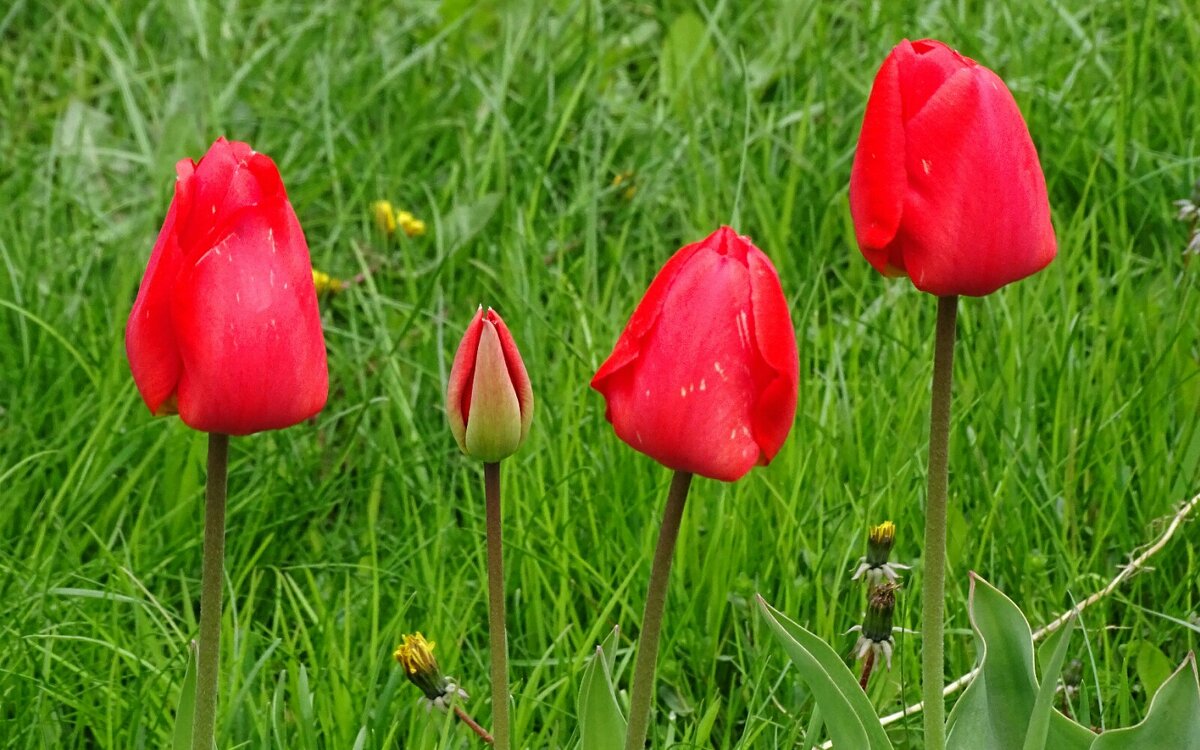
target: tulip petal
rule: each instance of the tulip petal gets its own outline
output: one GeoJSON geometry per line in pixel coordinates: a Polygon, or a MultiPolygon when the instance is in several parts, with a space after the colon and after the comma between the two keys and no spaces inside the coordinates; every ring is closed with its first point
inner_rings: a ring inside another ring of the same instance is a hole
{"type": "Polygon", "coordinates": [[[939,41],[926,38],[910,44],[906,41],[897,46],[900,76],[903,81],[903,119],[906,124],[920,112],[942,85],[958,71],[975,63],[939,41]]]}
{"type": "Polygon", "coordinates": [[[760,382],[758,399],[754,404],[751,416],[752,432],[761,452],[759,463],[764,466],[772,460],[786,439],[794,422],[798,392],[798,352],[787,303],[774,267],[765,254],[754,248],[748,255],[748,263],[754,336],[764,369],[755,379],[760,382]]]}
{"type": "Polygon", "coordinates": [[[176,228],[180,214],[186,211],[190,199],[189,182],[194,166],[190,158],[178,162],[175,193],[153,249],[126,327],[125,340],[127,356],[135,383],[152,414],[160,415],[167,413],[181,373],[182,366],[172,327],[170,306],[172,289],[182,266],[182,255],[176,239],[176,228]]]}
{"type": "Polygon", "coordinates": [[[307,246],[291,205],[283,202],[252,212],[241,212],[230,232],[182,271],[171,306],[184,369],[178,385],[179,413],[184,422],[195,429],[236,435],[289,426],[318,413],[325,403],[328,385],[325,350],[307,246]]]}
{"type": "Polygon", "coordinates": [[[471,395],[471,385],[473,381],[476,358],[482,329],[483,308],[480,306],[469,324],[456,352],[449,376],[446,407],[449,424],[452,433],[461,450],[466,452],[466,427],[470,409],[471,395]]]}
{"type": "MultiPolygon", "coordinates": [[[[893,258],[888,249],[901,223],[905,187],[905,137],[902,118],[902,101],[899,79],[899,61],[895,52],[884,61],[877,75],[865,110],[862,129],[851,172],[849,199],[858,243],[865,258],[881,273],[896,275],[904,272],[903,257],[897,254],[893,258]]],[[[908,44],[904,42],[897,50],[908,44]]]]}
{"type": "Polygon", "coordinates": [[[521,443],[523,427],[519,401],[511,379],[500,337],[493,322],[485,316],[482,323],[471,388],[473,406],[467,419],[465,442],[467,455],[488,462],[496,462],[514,453],[521,443]]]}
{"type": "Polygon", "coordinates": [[[593,377],[590,384],[592,388],[603,393],[603,384],[606,379],[634,362],[641,352],[643,339],[650,333],[657,322],[670,287],[678,274],[702,248],[703,241],[683,247],[673,255],[655,277],[618,339],[613,351],[593,377]]]}
{"type": "Polygon", "coordinates": [[[1038,272],[1054,258],[1056,247],[1045,184],[1035,148],[1015,101],[998,76],[980,65],[957,71],[909,123],[907,151],[908,188],[903,223],[905,266],[916,288],[934,294],[985,295],[1010,282],[1038,272]]]}
{"type": "Polygon", "coordinates": [[[532,386],[524,364],[510,331],[498,314],[489,308],[486,318],[494,325],[503,353],[508,375],[518,401],[521,427],[519,440],[524,441],[531,427],[534,405],[532,386]]]}
{"type": "Polygon", "coordinates": [[[253,158],[265,159],[270,166],[269,171],[274,173],[274,181],[280,181],[277,170],[267,157],[255,154],[246,143],[237,142],[231,143],[220,137],[197,164],[192,182],[195,187],[188,213],[178,233],[184,252],[192,259],[206,251],[227,234],[240,211],[253,208],[264,201],[260,178],[262,169],[257,176],[248,166],[253,158]]]}

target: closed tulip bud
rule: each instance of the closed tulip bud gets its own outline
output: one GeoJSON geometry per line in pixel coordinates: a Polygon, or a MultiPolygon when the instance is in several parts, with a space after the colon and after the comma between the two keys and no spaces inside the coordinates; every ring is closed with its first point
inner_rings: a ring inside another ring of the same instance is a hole
{"type": "Polygon", "coordinates": [[[151,255],[126,327],[126,349],[135,384],[153,414],[178,413],[184,422],[196,430],[237,435],[286,427],[316,414],[326,403],[328,380],[325,347],[307,244],[274,162],[245,144],[218,139],[198,164],[187,158],[176,164],[175,194],[151,255]]]}
{"type": "Polygon", "coordinates": [[[798,361],[796,343],[786,301],[775,269],[764,253],[729,227],[722,227],[705,239],[680,249],[659,271],[606,361],[600,367],[590,384],[606,398],[606,416],[620,439],[669,468],[727,481],[737,480],[756,465],[766,465],[781,448],[794,420],[798,386],[798,361]]]}
{"type": "Polygon", "coordinates": [[[1045,182],[1035,147],[1017,105],[1003,81],[990,70],[935,40],[903,41],[893,49],[878,72],[866,108],[850,178],[850,206],[858,243],[866,259],[884,275],[907,275],[918,289],[940,296],[961,295],[980,296],[1039,271],[1053,260],[1057,251],[1045,182]]]}
{"type": "Polygon", "coordinates": [[[452,433],[463,453],[491,464],[514,453],[526,439],[531,423],[534,405],[531,385],[523,362],[507,326],[494,310],[480,307],[469,325],[456,353],[450,374],[447,395],[447,412],[452,433]]]}

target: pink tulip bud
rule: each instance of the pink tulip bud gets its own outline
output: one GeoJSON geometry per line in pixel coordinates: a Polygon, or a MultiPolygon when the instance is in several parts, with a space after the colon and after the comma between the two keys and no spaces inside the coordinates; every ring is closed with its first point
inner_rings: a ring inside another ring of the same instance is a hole
{"type": "Polygon", "coordinates": [[[508,328],[495,310],[480,307],[469,325],[456,353],[450,374],[447,395],[447,412],[452,433],[463,452],[472,457],[489,463],[496,462],[514,453],[526,439],[531,423],[534,403],[531,385],[523,362],[508,328]]]}

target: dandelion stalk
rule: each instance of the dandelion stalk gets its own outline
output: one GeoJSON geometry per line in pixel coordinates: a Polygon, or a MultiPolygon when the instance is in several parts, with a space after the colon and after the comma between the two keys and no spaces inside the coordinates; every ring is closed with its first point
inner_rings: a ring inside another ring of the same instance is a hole
{"type": "Polygon", "coordinates": [[[953,357],[956,330],[957,296],[939,296],[935,343],[924,546],[924,574],[922,600],[922,692],[925,706],[924,725],[926,750],[945,750],[945,712],[942,694],[944,679],[944,616],[949,430],[953,357]]]}
{"type": "Polygon", "coordinates": [[[647,738],[659,641],[673,553],[692,476],[691,472],[675,471],[669,491],[665,511],[654,556],[643,617],[633,681],[629,721],[625,746],[626,750],[643,750],[647,738]]]}
{"type": "Polygon", "coordinates": [[[456,716],[487,744],[494,745],[494,738],[480,725],[460,706],[454,704],[453,711],[456,716]]]}
{"type": "Polygon", "coordinates": [[[875,660],[874,651],[869,651],[864,659],[859,683],[861,688],[865,693],[867,690],[870,676],[872,673],[875,660]]]}
{"type": "Polygon", "coordinates": [[[212,750],[215,743],[215,732],[220,641],[227,478],[228,434],[209,433],[207,465],[199,641],[197,665],[196,704],[193,725],[192,750],[212,750]]]}
{"type": "Polygon", "coordinates": [[[500,462],[486,462],[484,466],[486,514],[486,535],[489,602],[489,634],[491,658],[491,689],[493,708],[493,729],[496,747],[505,750],[510,747],[510,734],[508,704],[508,677],[503,565],[500,480],[500,462]]]}

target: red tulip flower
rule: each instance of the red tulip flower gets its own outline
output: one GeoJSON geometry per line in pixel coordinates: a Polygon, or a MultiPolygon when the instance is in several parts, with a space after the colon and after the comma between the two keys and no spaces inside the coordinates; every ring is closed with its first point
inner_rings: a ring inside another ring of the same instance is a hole
{"type": "Polygon", "coordinates": [[[893,49],[878,72],[866,108],[850,179],[850,204],[858,243],[868,262],[885,275],[907,275],[918,289],[940,296],[989,294],[1002,286],[1035,273],[1054,260],[1056,244],[1044,178],[1034,145],[1015,100],[1001,79],[990,70],[935,40],[904,41],[893,49]]]}
{"type": "Polygon", "coordinates": [[[779,450],[791,428],[796,408],[798,381],[797,347],[786,301],[772,263],[757,247],[728,227],[722,227],[707,238],[679,250],[657,274],[609,356],[590,383],[607,401],[606,416],[622,441],[668,467],[726,481],[739,479],[755,465],[766,465],[779,450]]]}
{"type": "Polygon", "coordinates": [[[178,162],[174,197],[153,250],[126,328],[126,350],[136,384],[150,411],[159,415],[178,412],[183,421],[196,430],[237,435],[290,426],[318,413],[325,404],[328,385],[326,355],[307,244],[274,162],[241,142],[229,142],[220,138],[197,164],[188,158],[178,162]]]}
{"type": "Polygon", "coordinates": [[[452,433],[463,452],[472,457],[488,462],[495,462],[514,453],[527,437],[533,414],[532,388],[523,362],[507,326],[494,310],[480,307],[470,323],[456,353],[449,378],[447,397],[447,412],[452,433]]]}

